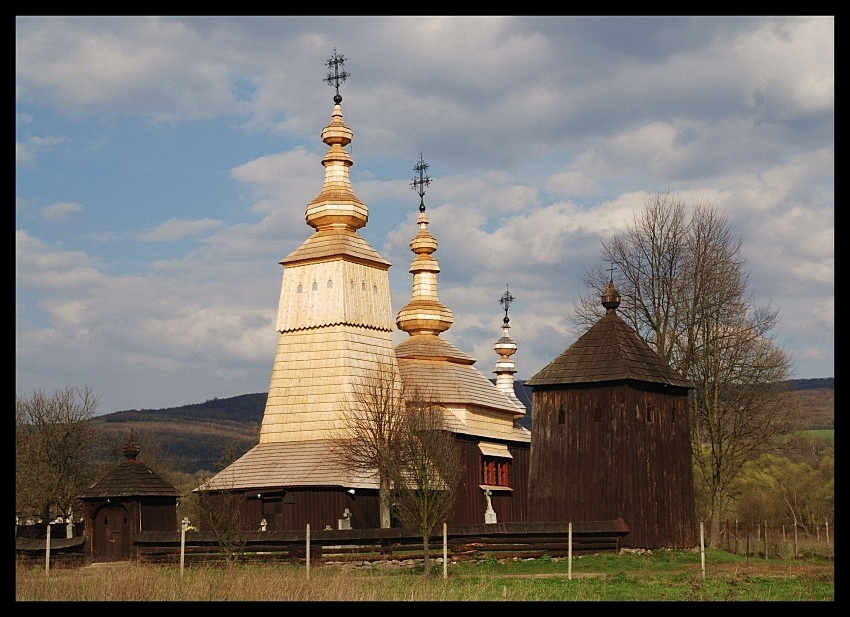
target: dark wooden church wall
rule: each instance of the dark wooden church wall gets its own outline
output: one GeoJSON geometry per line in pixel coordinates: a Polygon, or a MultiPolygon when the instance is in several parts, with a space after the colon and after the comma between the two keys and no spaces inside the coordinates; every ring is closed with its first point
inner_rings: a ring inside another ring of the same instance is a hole
{"type": "MultiPolygon", "coordinates": [[[[495,442],[499,440],[457,435],[462,450],[465,470],[457,492],[454,513],[448,524],[472,524],[485,522],[486,500],[483,490],[479,488],[481,484],[480,471],[480,459],[481,455],[478,445],[480,441],[495,442]]],[[[510,462],[510,491],[492,490],[491,501],[497,516],[497,522],[525,522],[529,452],[528,444],[510,442],[507,447],[513,458],[510,462]]]]}
{"type": "Polygon", "coordinates": [[[180,523],[178,519],[177,508],[174,497],[145,497],[140,499],[141,507],[140,511],[141,519],[141,529],[152,531],[174,531],[180,529],[180,523]]]}
{"type": "Polygon", "coordinates": [[[686,390],[646,384],[626,384],[616,386],[542,389],[534,391],[533,443],[529,487],[529,520],[544,521],[625,519],[631,531],[623,541],[624,546],[656,547],[661,546],[693,546],[695,538],[695,515],[693,511],[693,480],[686,390]]]}
{"type": "Polygon", "coordinates": [[[340,518],[344,518],[344,512],[348,508],[352,528],[379,528],[379,502],[377,490],[367,490],[357,489],[353,495],[341,487],[299,487],[285,490],[277,488],[242,491],[243,498],[241,504],[243,513],[244,527],[248,530],[261,530],[262,519],[266,519],[266,531],[305,530],[309,523],[311,530],[323,529],[327,526],[337,530],[340,518]]]}

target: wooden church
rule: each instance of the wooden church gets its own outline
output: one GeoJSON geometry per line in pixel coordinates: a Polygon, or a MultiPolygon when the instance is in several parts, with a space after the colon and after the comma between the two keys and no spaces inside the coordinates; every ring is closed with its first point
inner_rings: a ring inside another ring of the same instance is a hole
{"type": "MultiPolygon", "coordinates": [[[[368,222],[368,206],[353,192],[348,169],[354,163],[345,149],[354,135],[343,119],[339,86],[348,74],[341,70],[344,59],[335,54],[328,62],[328,84],[337,86],[331,121],[320,134],[328,149],[322,163],[326,170],[321,193],[306,206],[305,221],[315,232],[280,263],[284,266],[277,321],[278,345],[258,444],[195,491],[231,502],[236,494],[246,529],[291,530],[336,528],[342,525],[370,529],[379,526],[379,480],[375,474],[353,473],[332,456],[335,439],[346,431],[346,419],[364,376],[389,369],[397,383],[425,389],[444,410],[447,425],[463,448],[466,466],[452,523],[524,521],[530,432],[517,422],[527,412],[510,389],[494,384],[473,366],[476,360],[438,336],[453,324],[452,312],[437,297],[437,242],[428,231],[424,203],[424,174],[413,187],[420,189],[419,231],[409,245],[415,255],[409,271],[413,276],[411,301],[392,319],[388,271],[390,264],[357,233],[368,222]],[[394,348],[391,336],[396,325],[410,337],[394,348]]],[[[500,356],[497,373],[511,374],[510,345],[503,342],[495,349],[500,356]]]]}
{"type": "Polygon", "coordinates": [[[387,261],[357,233],[368,221],[368,207],[352,190],[348,169],[354,163],[345,149],[354,135],[343,119],[339,87],[347,75],[336,52],[328,62],[328,84],[337,87],[331,119],[320,135],[328,150],[322,161],[326,173],[320,194],[306,206],[305,221],[315,231],[280,263],[284,266],[276,328],[279,340],[258,444],[194,491],[236,505],[247,529],[288,530],[380,527],[379,484],[375,474],[353,473],[332,456],[334,441],[344,431],[359,382],[368,372],[389,368],[400,384],[427,391],[444,410],[446,423],[464,451],[465,475],[458,489],[455,512],[449,524],[625,520],[630,530],[625,546],[694,546],[695,522],[687,399],[690,385],[661,360],[615,313],[620,299],[612,284],[602,298],[607,314],[578,341],[528,382],[533,388],[532,431],[518,423],[527,411],[513,393],[515,344],[510,336],[507,310],[513,298],[508,291],[501,300],[506,312],[501,336],[496,343],[495,383],[474,368],[475,360],[440,336],[453,324],[453,313],[437,297],[437,240],[429,233],[424,201],[426,163],[420,158],[413,184],[420,196],[418,231],[409,245],[415,256],[408,271],[413,275],[411,300],[392,318],[387,261]],[[394,348],[392,341],[394,326],[409,336],[394,348]]]}
{"type": "Polygon", "coordinates": [[[690,548],[696,545],[696,527],[690,433],[688,395],[692,385],[675,372],[616,313],[621,297],[611,281],[601,300],[606,314],[564,352],[525,383],[532,387],[532,440],[530,466],[528,516],[531,521],[575,521],[624,519],[630,532],[622,541],[623,546],[647,548],[668,547],[690,548]]]}

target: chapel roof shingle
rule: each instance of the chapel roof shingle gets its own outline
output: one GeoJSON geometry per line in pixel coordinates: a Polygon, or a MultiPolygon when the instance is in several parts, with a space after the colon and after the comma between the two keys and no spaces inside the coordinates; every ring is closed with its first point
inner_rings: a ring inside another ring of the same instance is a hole
{"type": "MultiPolygon", "coordinates": [[[[525,383],[530,386],[583,384],[627,380],[661,384],[692,389],[693,385],[675,371],[629,326],[618,316],[615,310],[620,301],[617,294],[617,300],[601,319],[565,351],[525,383]]],[[[607,293],[617,293],[612,284],[607,293]]]]}
{"type": "Polygon", "coordinates": [[[134,496],[145,497],[153,496],[170,497],[179,497],[182,493],[171,484],[163,479],[142,462],[136,459],[140,449],[131,434],[123,449],[125,460],[80,494],[77,498],[84,499],[92,499],[114,497],[130,497],[134,496]]]}
{"type": "Polygon", "coordinates": [[[195,490],[232,490],[271,487],[304,486],[345,486],[353,488],[364,488],[377,489],[379,485],[376,477],[366,475],[358,476],[342,469],[332,456],[332,442],[328,440],[300,441],[264,443],[258,444],[229,466],[195,490]]]}

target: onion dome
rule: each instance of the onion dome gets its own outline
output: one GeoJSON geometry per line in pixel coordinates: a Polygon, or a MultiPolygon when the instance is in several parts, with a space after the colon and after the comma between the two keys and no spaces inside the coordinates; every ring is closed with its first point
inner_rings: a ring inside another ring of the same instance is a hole
{"type": "Polygon", "coordinates": [[[419,178],[413,178],[412,187],[419,190],[420,200],[418,223],[419,231],[410,243],[410,248],[416,255],[412,262],[409,272],[413,275],[412,299],[397,315],[396,324],[399,329],[411,335],[418,334],[438,334],[450,328],[453,322],[453,314],[437,297],[437,275],[440,271],[438,262],[432,255],[439,245],[426,227],[429,223],[425,213],[424,196],[424,187],[430,183],[430,179],[424,173],[428,166],[422,159],[420,153],[420,161],[413,169],[419,173],[419,178]]]}
{"type": "Polygon", "coordinates": [[[611,280],[607,288],[601,297],[603,306],[607,312],[612,312],[616,310],[620,304],[621,300],[621,297],[614,285],[613,280],[611,280]]]}
{"type": "Polygon", "coordinates": [[[305,216],[307,224],[318,230],[330,228],[339,228],[356,230],[365,226],[368,220],[368,209],[366,204],[355,195],[350,183],[349,167],[354,163],[344,147],[352,141],[353,131],[344,123],[341,108],[342,97],[339,93],[339,84],[349,76],[347,72],[339,70],[345,59],[334,51],[334,55],[327,65],[335,71],[326,78],[327,84],[337,86],[331,122],[322,130],[322,141],[330,147],[322,161],[325,171],[324,183],[320,194],[307,205],[305,216]]]}

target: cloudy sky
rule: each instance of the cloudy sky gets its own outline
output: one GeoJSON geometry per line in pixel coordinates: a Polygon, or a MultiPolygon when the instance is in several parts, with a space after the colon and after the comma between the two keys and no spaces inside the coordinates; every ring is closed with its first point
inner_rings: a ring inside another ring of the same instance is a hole
{"type": "Polygon", "coordinates": [[[519,378],[528,379],[578,338],[567,319],[584,288],[580,276],[601,263],[601,240],[625,229],[651,193],[669,190],[686,201],[706,199],[727,215],[743,245],[754,301],[780,309],[777,342],[792,355],[796,378],[834,377],[834,22],[833,18],[355,17],[16,18],[16,389],[19,396],[68,386],[91,386],[101,400],[99,412],[174,406],[267,390],[277,342],[274,326],[284,258],[313,232],[304,222],[305,207],[320,191],[323,179],[321,129],[330,121],[334,89],[323,82],[335,48],[346,60],[347,81],[342,86],[344,120],[352,129],[353,189],[369,206],[369,224],[360,232],[389,262],[394,314],[406,304],[411,294],[410,245],[420,200],[409,184],[421,152],[432,180],[425,197],[431,232],[439,242],[439,298],[454,312],[455,324],[442,336],[477,359],[477,369],[492,378],[503,312],[498,300],[508,285],[516,300],[510,312],[519,378]]]}

